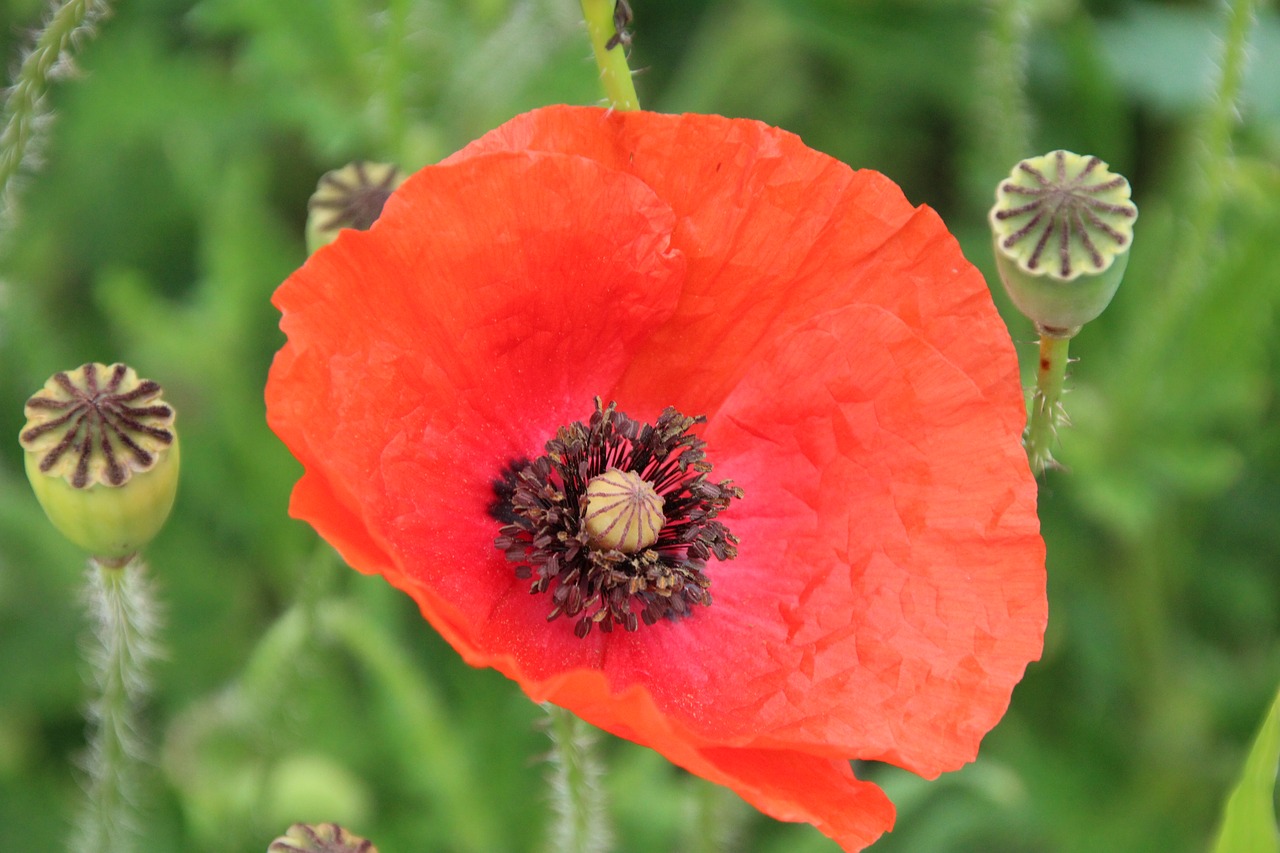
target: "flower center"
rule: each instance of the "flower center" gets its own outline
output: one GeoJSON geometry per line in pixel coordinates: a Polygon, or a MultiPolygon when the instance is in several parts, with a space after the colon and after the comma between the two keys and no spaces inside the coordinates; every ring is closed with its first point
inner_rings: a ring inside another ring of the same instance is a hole
{"type": "Polygon", "coordinates": [[[711,556],[723,561],[735,557],[737,540],[716,517],[743,493],[730,481],[710,482],[704,443],[689,430],[706,419],[687,417],[668,407],[653,425],[636,422],[597,399],[591,421],[561,427],[538,459],[510,463],[494,486],[493,517],[503,523],[494,544],[514,563],[517,577],[533,579],[531,594],[550,593],[549,621],[564,616],[575,619],[574,634],[585,638],[594,625],[607,632],[616,624],[629,631],[691,614],[693,605],[711,604],[706,563],[711,556]]]}
{"type": "Polygon", "coordinates": [[[591,545],[598,548],[615,549],[628,554],[633,554],[654,544],[665,521],[662,511],[664,501],[651,484],[634,472],[611,468],[588,481],[586,508],[584,520],[591,545]]]}

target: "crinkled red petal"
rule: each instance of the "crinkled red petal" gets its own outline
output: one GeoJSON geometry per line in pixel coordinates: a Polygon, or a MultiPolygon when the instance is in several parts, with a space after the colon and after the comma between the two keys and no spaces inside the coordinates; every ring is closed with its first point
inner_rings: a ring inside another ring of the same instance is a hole
{"type": "Polygon", "coordinates": [[[384,574],[400,587],[412,582],[432,620],[466,626],[458,634],[441,627],[461,647],[473,642],[474,620],[520,584],[492,545],[497,528],[487,514],[501,463],[537,453],[559,425],[583,417],[592,395],[614,386],[641,343],[673,312],[684,261],[669,245],[672,214],[640,181],[579,158],[533,154],[499,154],[414,175],[388,204],[381,219],[369,233],[344,232],[332,247],[313,256],[274,295],[289,342],[276,357],[267,386],[268,421],[307,469],[291,501],[294,514],[308,520],[359,570],[384,574]],[[453,612],[467,606],[466,619],[453,612]]]}
{"type": "MultiPolygon", "coordinates": [[[[694,631],[710,631],[736,604],[726,598],[743,589],[757,634],[760,614],[770,614],[769,630],[781,633],[766,646],[739,635],[691,645],[726,650],[761,650],[720,671],[660,680],[672,703],[695,687],[704,694],[697,717],[703,736],[736,741],[777,723],[770,737],[812,750],[888,760],[930,776],[973,759],[980,738],[1002,714],[1027,661],[1038,657],[1045,620],[1043,553],[1035,510],[1035,490],[1019,443],[1024,411],[1013,350],[981,279],[932,211],[912,208],[890,182],[874,172],[855,172],[774,127],[711,116],[658,116],[557,106],[519,117],[455,155],[454,161],[505,148],[577,153],[642,178],[677,212],[676,243],[690,263],[678,311],[642,350],[615,396],[713,414],[707,430],[718,472],[749,486],[732,527],[745,542],[735,563],[714,571],[716,608],[694,631]],[[805,494],[794,514],[750,537],[741,533],[787,505],[790,492],[805,494]],[[737,472],[727,426],[759,460],[746,476],[737,472]],[[793,332],[817,316],[832,326],[823,335],[807,331],[803,347],[793,332]],[[855,405],[836,406],[832,388],[846,387],[855,405]],[[680,388],[670,389],[672,358],[682,363],[680,388]],[[741,675],[760,671],[754,691],[741,690],[741,675]],[[766,702],[743,706],[745,696],[772,691],[766,702]],[[839,325],[823,312],[835,311],[859,319],[839,325]],[[736,409],[752,400],[753,427],[736,409]],[[787,542],[785,555],[756,548],[787,542]],[[809,529],[806,554],[794,534],[809,529]],[[804,440],[787,458],[783,446],[804,440]],[[877,647],[878,632],[894,639],[877,647]]],[[[669,648],[634,663],[641,678],[669,648]]],[[[627,683],[614,656],[615,687],[627,683]]]]}
{"type": "Polygon", "coordinates": [[[878,785],[856,779],[847,760],[825,758],[790,749],[703,745],[700,738],[685,730],[681,716],[659,708],[648,690],[641,684],[619,692],[609,687],[594,671],[578,667],[537,686],[531,696],[537,701],[565,701],[583,718],[622,737],[651,746],[674,763],[709,780],[730,787],[755,807],[779,820],[811,823],[848,850],[860,850],[894,825],[894,807],[878,785]]]}
{"type": "Polygon", "coordinates": [[[707,115],[669,115],[555,105],[513,119],[450,157],[449,163],[494,150],[545,151],[583,156],[642,179],[677,215],[674,242],[685,254],[690,268],[678,311],[632,365],[621,390],[646,400],[669,398],[672,352],[680,359],[682,400],[690,410],[711,415],[771,337],[830,308],[858,302],[880,306],[920,331],[983,389],[995,386],[1004,399],[1012,386],[1016,364],[1007,332],[995,313],[983,278],[963,257],[955,241],[932,210],[912,207],[894,183],[877,172],[857,170],[805,146],[796,135],[758,122],[707,115]]]}

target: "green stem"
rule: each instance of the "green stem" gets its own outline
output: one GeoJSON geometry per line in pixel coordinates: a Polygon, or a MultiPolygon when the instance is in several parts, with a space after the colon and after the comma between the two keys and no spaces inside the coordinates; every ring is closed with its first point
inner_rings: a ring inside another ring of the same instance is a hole
{"type": "Polygon", "coordinates": [[[1039,358],[1036,386],[1032,396],[1030,418],[1024,437],[1024,442],[1033,471],[1037,476],[1054,465],[1052,446],[1056,439],[1058,428],[1066,422],[1060,400],[1064,386],[1070,337],[1060,337],[1041,331],[1039,358]]]}
{"type": "Polygon", "coordinates": [[[569,711],[548,704],[544,706],[549,716],[549,734],[554,745],[551,755],[551,789],[556,821],[553,825],[549,848],[560,853],[601,853],[609,849],[612,841],[607,819],[607,809],[602,784],[603,770],[595,755],[596,730],[569,711]]]}
{"type": "Polygon", "coordinates": [[[612,109],[627,111],[638,110],[640,106],[627,61],[625,45],[615,38],[618,34],[614,18],[617,0],[580,0],[604,91],[612,109]]]}
{"type": "Polygon", "coordinates": [[[1232,134],[1240,121],[1240,104],[1249,52],[1249,38],[1257,23],[1257,0],[1235,0],[1226,7],[1226,33],[1221,64],[1222,72],[1214,105],[1206,118],[1204,136],[1206,142],[1204,149],[1207,156],[1206,167],[1209,171],[1213,187],[1219,190],[1225,181],[1223,164],[1230,154],[1232,134]]]}
{"type": "Polygon", "coordinates": [[[160,621],[143,560],[136,556],[121,568],[91,559],[86,579],[88,608],[93,625],[93,644],[88,650],[88,660],[96,693],[88,708],[89,738],[85,767],[87,773],[86,802],[72,847],[77,853],[122,853],[136,848],[139,833],[138,804],[146,752],[138,713],[150,690],[149,669],[159,655],[158,633],[160,621]]]}
{"type": "Polygon", "coordinates": [[[385,106],[383,125],[387,147],[393,162],[403,163],[406,157],[407,117],[404,90],[408,60],[406,47],[408,43],[409,21],[412,5],[411,0],[393,0],[388,4],[385,49],[385,55],[379,87],[385,106]]]}
{"type": "Polygon", "coordinates": [[[1132,338],[1132,374],[1144,380],[1137,385],[1147,393],[1132,395],[1128,401],[1137,411],[1146,411],[1150,404],[1145,394],[1160,394],[1159,385],[1146,379],[1159,374],[1159,365],[1180,343],[1184,326],[1196,315],[1197,300],[1210,267],[1210,258],[1227,186],[1234,130],[1240,122],[1240,104],[1251,35],[1257,23],[1258,0],[1232,0],[1225,4],[1223,51],[1217,66],[1221,69],[1214,98],[1196,133],[1189,171],[1190,181],[1182,206],[1188,213],[1183,219],[1170,259],[1168,281],[1158,302],[1162,309],[1150,313],[1145,333],[1132,338]]]}
{"type": "Polygon", "coordinates": [[[1030,154],[1031,121],[1024,90],[1028,60],[1031,19],[1029,0],[989,0],[990,25],[979,46],[980,58],[978,72],[982,81],[979,107],[982,112],[980,125],[986,135],[981,141],[985,165],[990,164],[991,178],[984,178],[983,187],[989,186],[1007,172],[1008,166],[1030,154]]]}
{"type": "Polygon", "coordinates": [[[690,819],[683,834],[681,849],[685,853],[728,853],[741,847],[740,829],[746,813],[744,804],[733,792],[726,788],[695,777],[691,777],[687,780],[691,788],[686,799],[690,812],[690,819]]]}
{"type": "Polygon", "coordinates": [[[344,602],[327,601],[316,608],[317,628],[339,641],[381,690],[386,705],[395,710],[389,722],[398,728],[391,732],[392,740],[405,746],[401,752],[410,766],[404,771],[426,789],[425,793],[440,806],[441,814],[452,822],[451,835],[458,850],[487,851],[502,848],[496,836],[492,812],[474,782],[464,743],[459,741],[451,725],[443,701],[398,643],[357,608],[344,602]]]}
{"type": "Polygon", "coordinates": [[[92,32],[93,24],[108,11],[106,0],[67,0],[52,11],[43,29],[37,34],[33,46],[23,59],[5,100],[4,111],[4,127],[0,134],[0,216],[9,220],[13,202],[12,181],[33,149],[44,113],[43,100],[51,80],[68,61],[71,50],[81,44],[92,32]]]}

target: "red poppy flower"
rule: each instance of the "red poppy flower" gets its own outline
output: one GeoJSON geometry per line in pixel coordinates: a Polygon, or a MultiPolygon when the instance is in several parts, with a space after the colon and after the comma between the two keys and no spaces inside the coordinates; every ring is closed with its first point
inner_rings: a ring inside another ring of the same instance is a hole
{"type": "Polygon", "coordinates": [[[416,599],[428,621],[473,665],[498,668],[535,700],[553,702],[738,793],[770,816],[812,823],[848,850],[860,849],[893,825],[893,807],[878,786],[854,778],[849,759],[888,761],[929,778],[974,759],[979,740],[1001,717],[1026,664],[1040,654],[1047,607],[1034,486],[1019,441],[1025,412],[1012,347],[980,277],[931,209],[911,207],[891,181],[808,149],[794,135],[750,121],[552,107],[519,117],[403,184],[369,232],[345,232],[288,279],[274,296],[289,340],[275,360],[267,389],[269,423],[306,467],[291,503],[357,570],[381,575],[416,599]],[[589,475],[657,453],[675,473],[652,565],[602,544],[584,531],[585,483],[550,468],[588,439],[604,443],[589,475]],[[656,450],[602,422],[594,398],[646,423],[704,414],[706,423],[680,422],[656,450]],[[520,488],[530,516],[512,513],[520,488]],[[703,451],[715,480],[694,465],[703,451]]]}

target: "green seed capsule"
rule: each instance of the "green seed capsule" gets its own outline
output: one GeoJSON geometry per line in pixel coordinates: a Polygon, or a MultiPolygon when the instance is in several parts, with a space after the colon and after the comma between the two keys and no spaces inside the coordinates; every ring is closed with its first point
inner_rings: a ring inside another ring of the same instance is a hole
{"type": "Polygon", "coordinates": [[[25,404],[27,422],[19,438],[25,453],[25,467],[35,495],[54,526],[70,540],[104,561],[123,562],[157,534],[167,519],[175,498],[180,460],[173,408],[163,402],[159,384],[141,379],[127,365],[89,363],[74,371],[57,373],[25,404]]]}
{"type": "Polygon", "coordinates": [[[999,273],[1012,302],[1044,332],[1070,338],[1081,326],[1101,314],[1115,294],[1127,265],[1138,208],[1131,202],[1128,180],[1112,173],[1101,159],[1060,150],[1020,162],[996,190],[996,203],[989,215],[999,273]]]}

